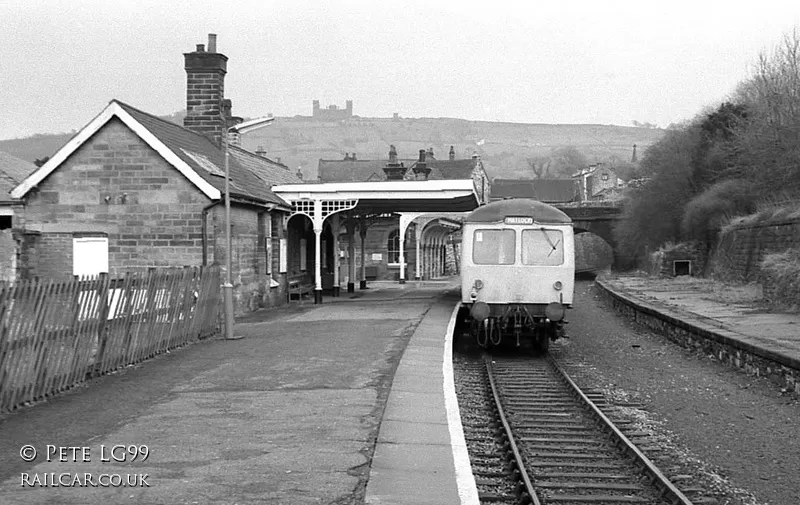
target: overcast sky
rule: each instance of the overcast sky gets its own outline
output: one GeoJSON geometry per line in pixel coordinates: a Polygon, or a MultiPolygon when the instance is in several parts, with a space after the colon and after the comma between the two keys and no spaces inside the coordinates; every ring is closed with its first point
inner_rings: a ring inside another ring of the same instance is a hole
{"type": "Polygon", "coordinates": [[[771,50],[784,35],[800,25],[800,1],[604,1],[485,1],[457,0],[324,2],[320,1],[146,0],[0,1],[0,139],[82,128],[114,97],[152,114],[169,114],[185,107],[185,76],[182,53],[191,51],[211,33],[218,34],[218,51],[229,56],[225,95],[233,101],[233,114],[245,117],[311,115],[311,101],[342,106],[352,98],[356,115],[372,117],[453,117],[476,120],[540,123],[590,123],[631,125],[633,120],[666,126],[692,117],[704,107],[722,101],[750,72],[759,52],[771,50]]]}

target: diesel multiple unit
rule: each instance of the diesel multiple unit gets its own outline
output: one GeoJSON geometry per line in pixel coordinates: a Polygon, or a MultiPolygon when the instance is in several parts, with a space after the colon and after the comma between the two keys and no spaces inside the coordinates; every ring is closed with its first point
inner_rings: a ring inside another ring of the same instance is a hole
{"type": "Polygon", "coordinates": [[[512,339],[512,343],[517,346],[529,344],[546,352],[550,342],[564,336],[565,310],[571,307],[573,300],[575,261],[573,228],[571,219],[559,209],[538,201],[527,199],[510,199],[490,203],[477,209],[467,216],[462,231],[461,274],[461,316],[480,345],[486,347],[512,339]]]}

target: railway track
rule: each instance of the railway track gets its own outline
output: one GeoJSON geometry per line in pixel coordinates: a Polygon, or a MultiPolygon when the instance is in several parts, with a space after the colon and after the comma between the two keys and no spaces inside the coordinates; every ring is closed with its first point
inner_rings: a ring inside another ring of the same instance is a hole
{"type": "MultiPolygon", "coordinates": [[[[468,360],[465,369],[468,376],[462,390],[483,391],[485,406],[470,409],[463,421],[481,503],[585,505],[589,504],[606,505],[619,504],[688,505],[692,503],[612,421],[566,374],[555,362],[549,359],[525,357],[506,358],[485,356],[483,360],[468,360]],[[489,410],[493,413],[492,420],[485,423],[489,410]],[[485,387],[477,386],[482,379],[485,387]]],[[[474,407],[480,402],[473,396],[465,401],[474,407]]],[[[693,504],[708,503],[701,497],[693,504]]]]}

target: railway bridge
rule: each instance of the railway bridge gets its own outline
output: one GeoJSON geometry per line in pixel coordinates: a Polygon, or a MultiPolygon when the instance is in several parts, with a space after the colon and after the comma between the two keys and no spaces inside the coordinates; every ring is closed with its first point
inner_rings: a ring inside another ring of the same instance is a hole
{"type": "MultiPolygon", "coordinates": [[[[586,233],[591,233],[600,237],[609,245],[613,253],[616,249],[616,244],[612,231],[614,222],[619,219],[623,208],[617,203],[607,202],[583,202],[579,204],[572,203],[570,204],[553,204],[558,208],[567,214],[573,221],[574,229],[576,236],[586,233]]],[[[614,266],[617,266],[617,257],[614,253],[614,266]]],[[[576,242],[581,239],[576,238],[576,242]]]]}
{"type": "Polygon", "coordinates": [[[576,206],[568,204],[554,205],[567,214],[573,221],[575,232],[577,234],[588,232],[595,234],[601,237],[613,247],[615,246],[612,230],[614,222],[619,219],[622,209],[619,205],[614,204],[598,205],[586,205],[576,206]]]}

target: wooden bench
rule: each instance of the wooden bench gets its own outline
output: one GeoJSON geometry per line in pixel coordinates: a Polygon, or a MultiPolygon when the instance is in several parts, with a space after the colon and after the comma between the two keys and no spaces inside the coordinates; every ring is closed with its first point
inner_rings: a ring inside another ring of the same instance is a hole
{"type": "Polygon", "coordinates": [[[308,282],[305,276],[300,275],[288,278],[288,292],[287,290],[288,301],[292,301],[293,296],[296,296],[298,301],[301,301],[305,295],[310,296],[313,294],[315,287],[312,283],[308,282]]]}

